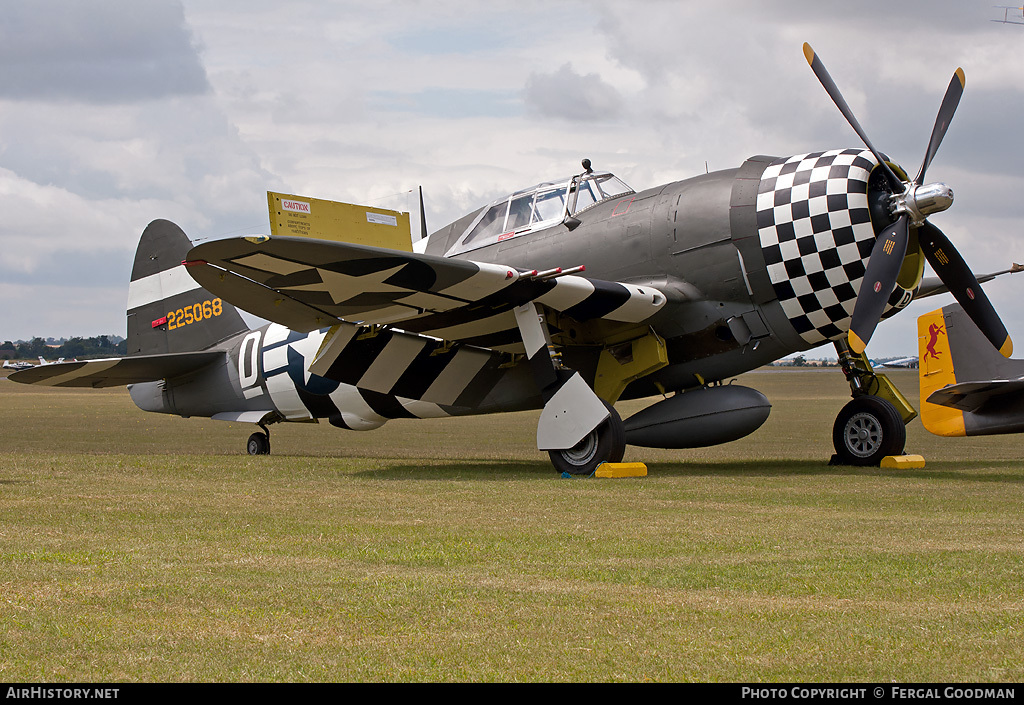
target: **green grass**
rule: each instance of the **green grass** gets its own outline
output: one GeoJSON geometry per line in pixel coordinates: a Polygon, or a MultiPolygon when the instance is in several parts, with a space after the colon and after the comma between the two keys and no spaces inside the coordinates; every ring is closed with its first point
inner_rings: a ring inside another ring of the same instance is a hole
{"type": "MultiPolygon", "coordinates": [[[[649,477],[623,480],[561,479],[533,446],[536,414],[392,423],[363,435],[314,425],[275,426],[272,457],[243,456],[249,426],[146,414],[135,409],[123,391],[47,390],[0,383],[0,679],[15,681],[1018,681],[1024,678],[1024,477],[1017,436],[965,439],[932,438],[915,420],[908,429],[908,448],[929,460],[925,470],[829,468],[831,421],[849,393],[839,372],[757,372],[742,381],[767,393],[775,406],[766,426],[745,440],[712,449],[669,452],[629,448],[626,459],[648,462],[649,477]]],[[[915,401],[915,376],[896,372],[892,379],[915,401]]]]}

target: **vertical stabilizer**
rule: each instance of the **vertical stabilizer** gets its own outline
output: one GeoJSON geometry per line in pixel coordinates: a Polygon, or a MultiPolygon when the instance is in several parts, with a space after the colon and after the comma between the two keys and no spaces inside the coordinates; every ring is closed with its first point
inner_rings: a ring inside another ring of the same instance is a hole
{"type": "Polygon", "coordinates": [[[928,403],[927,398],[935,391],[956,383],[956,375],[953,358],[951,353],[946,323],[942,308],[918,317],[919,361],[920,401],[922,423],[929,432],[942,436],[965,436],[963,412],[954,408],[928,403]]]}
{"type": "Polygon", "coordinates": [[[987,339],[957,303],[918,317],[921,417],[925,428],[933,434],[945,436],[972,436],[1024,432],[1024,360],[1005,358],[987,339]]]}
{"type": "Polygon", "coordinates": [[[127,348],[129,356],[195,351],[207,348],[248,328],[235,308],[201,287],[189,274],[182,262],[193,243],[177,225],[165,220],[154,220],[143,232],[137,250],[132,273],[127,306],[127,348]]]}

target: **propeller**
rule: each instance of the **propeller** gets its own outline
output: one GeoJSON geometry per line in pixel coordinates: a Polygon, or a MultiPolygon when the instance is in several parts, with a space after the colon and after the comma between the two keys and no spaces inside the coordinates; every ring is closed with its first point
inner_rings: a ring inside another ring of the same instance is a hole
{"type": "Polygon", "coordinates": [[[820,59],[806,42],[803,47],[805,57],[822,86],[879,164],[892,194],[890,200],[892,213],[897,219],[879,233],[873,248],[855,305],[849,333],[849,344],[854,353],[862,353],[882,315],[889,297],[893,290],[907,250],[911,228],[917,229],[920,248],[929,264],[986,337],[1004,356],[1012,354],[1012,343],[1005,328],[974,275],[952,244],[939,229],[927,222],[927,215],[948,209],[953,201],[953,191],[943,183],[924,184],[924,177],[939,148],[960,101],[965,84],[965,74],[959,67],[951,79],[939,109],[920,169],[913,181],[905,181],[899,177],[871,142],[820,59]]]}
{"type": "Polygon", "coordinates": [[[971,319],[1000,352],[1008,358],[1012,353],[1012,342],[997,313],[972,272],[947,237],[937,228],[926,221],[918,230],[920,246],[928,262],[971,319]]]}
{"type": "Polygon", "coordinates": [[[858,354],[864,351],[872,333],[883,313],[905,257],[909,238],[909,227],[908,218],[905,214],[900,216],[896,222],[886,227],[877,237],[855,305],[848,337],[851,349],[858,354]]]}

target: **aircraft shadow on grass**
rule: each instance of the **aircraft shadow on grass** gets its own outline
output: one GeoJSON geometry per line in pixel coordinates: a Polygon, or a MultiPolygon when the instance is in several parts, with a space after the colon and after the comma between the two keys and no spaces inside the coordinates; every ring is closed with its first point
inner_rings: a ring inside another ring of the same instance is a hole
{"type": "MultiPolygon", "coordinates": [[[[839,468],[815,460],[770,460],[766,461],[745,461],[654,463],[648,464],[649,478],[668,477],[749,477],[824,476],[879,476],[903,479],[936,480],[966,482],[1024,484],[1024,473],[1002,472],[975,474],[969,472],[972,465],[996,468],[1016,469],[1020,467],[1016,461],[985,461],[967,465],[961,461],[936,461],[924,469],[911,470],[848,466],[839,468]]],[[[357,477],[378,479],[413,480],[461,479],[476,482],[545,479],[551,479],[550,467],[544,462],[503,461],[487,460],[476,462],[470,460],[454,465],[432,465],[428,467],[403,462],[353,473],[357,477]]],[[[606,482],[624,482],[647,481],[643,478],[623,478],[606,482]]],[[[571,478],[600,481],[595,478],[576,475],[571,478]]]]}

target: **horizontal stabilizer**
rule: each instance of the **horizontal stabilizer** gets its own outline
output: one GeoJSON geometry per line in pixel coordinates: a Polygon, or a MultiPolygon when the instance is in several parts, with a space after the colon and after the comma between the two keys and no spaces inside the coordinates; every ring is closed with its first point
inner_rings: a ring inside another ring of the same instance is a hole
{"type": "Polygon", "coordinates": [[[967,382],[949,385],[930,394],[927,398],[927,403],[940,405],[967,411],[974,411],[978,409],[991,399],[1003,395],[1020,395],[1024,390],[1024,380],[990,380],[975,382],[967,382]]]}
{"type": "Polygon", "coordinates": [[[15,382],[45,386],[98,388],[123,386],[173,377],[196,370],[224,357],[225,351],[200,351],[195,352],[156,354],[75,362],[67,362],[43,365],[13,373],[7,378],[15,382]]]}

